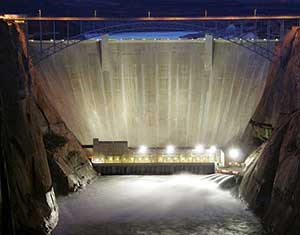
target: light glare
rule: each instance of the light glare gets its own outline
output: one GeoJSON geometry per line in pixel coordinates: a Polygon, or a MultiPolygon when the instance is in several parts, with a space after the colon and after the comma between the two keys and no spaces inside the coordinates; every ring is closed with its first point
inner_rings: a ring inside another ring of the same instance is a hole
{"type": "Polygon", "coordinates": [[[199,153],[203,153],[204,151],[204,146],[199,144],[200,145],[196,145],[194,151],[194,152],[199,153]]]}
{"type": "Polygon", "coordinates": [[[229,154],[230,158],[234,159],[232,160],[237,160],[239,157],[240,153],[239,149],[235,148],[231,148],[229,151],[229,154]]]}
{"type": "Polygon", "coordinates": [[[208,152],[212,154],[216,153],[217,149],[217,147],[213,145],[213,146],[210,147],[208,151],[208,152]]]}
{"type": "Polygon", "coordinates": [[[141,154],[143,154],[147,153],[148,149],[145,145],[141,145],[139,148],[138,152],[141,154]]]}
{"type": "Polygon", "coordinates": [[[173,154],[175,151],[175,147],[172,145],[168,145],[166,149],[167,154],[173,154]]]}
{"type": "Polygon", "coordinates": [[[97,164],[104,163],[103,159],[102,159],[98,157],[93,157],[92,159],[92,163],[97,164]]]}

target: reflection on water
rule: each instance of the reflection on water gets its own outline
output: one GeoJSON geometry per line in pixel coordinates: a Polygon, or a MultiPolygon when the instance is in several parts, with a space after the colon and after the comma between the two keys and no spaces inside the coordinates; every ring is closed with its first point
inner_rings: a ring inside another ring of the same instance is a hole
{"type": "Polygon", "coordinates": [[[56,235],[98,235],[102,234],[113,235],[153,235],[157,234],[166,235],[238,235],[250,234],[257,235],[263,234],[259,221],[248,211],[244,208],[240,201],[232,197],[228,191],[221,191],[216,183],[203,176],[182,174],[169,176],[122,176],[100,177],[91,185],[85,191],[68,196],[59,198],[58,202],[60,207],[60,222],[54,233],[56,235]]]}

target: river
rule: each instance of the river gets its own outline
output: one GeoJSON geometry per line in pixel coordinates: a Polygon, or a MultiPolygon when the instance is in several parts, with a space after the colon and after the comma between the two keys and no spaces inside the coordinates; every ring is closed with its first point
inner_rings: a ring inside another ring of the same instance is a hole
{"type": "Polygon", "coordinates": [[[112,176],[100,177],[88,186],[86,190],[63,197],[57,198],[60,209],[60,221],[53,234],[58,235],[251,235],[260,235],[265,234],[259,221],[242,203],[239,199],[234,198],[229,191],[220,190],[217,183],[208,180],[204,176],[185,174],[166,176],[112,176]]]}

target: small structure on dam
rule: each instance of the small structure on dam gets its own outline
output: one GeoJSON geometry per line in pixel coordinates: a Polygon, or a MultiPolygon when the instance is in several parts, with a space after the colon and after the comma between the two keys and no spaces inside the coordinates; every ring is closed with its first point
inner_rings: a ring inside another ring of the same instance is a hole
{"type": "Polygon", "coordinates": [[[94,138],[93,141],[93,150],[94,154],[98,155],[100,154],[108,156],[114,156],[118,155],[120,156],[128,153],[128,142],[126,141],[100,141],[96,138],[94,138]]]}

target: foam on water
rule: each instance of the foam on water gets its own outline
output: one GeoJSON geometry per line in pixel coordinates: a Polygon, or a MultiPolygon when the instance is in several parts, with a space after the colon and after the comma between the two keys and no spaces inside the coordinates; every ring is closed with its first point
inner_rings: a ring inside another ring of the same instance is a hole
{"type": "Polygon", "coordinates": [[[165,176],[122,176],[100,177],[84,191],[65,197],[58,198],[58,202],[60,207],[60,219],[59,224],[54,233],[56,235],[77,235],[81,234],[88,235],[104,234],[115,235],[130,235],[139,234],[152,235],[156,234],[167,235],[190,235],[195,234],[212,235],[216,234],[229,235],[233,234],[244,235],[252,234],[258,235],[263,234],[262,228],[258,220],[242,205],[240,201],[232,197],[228,191],[224,191],[218,188],[218,184],[202,176],[184,174],[179,175],[165,176]]]}

